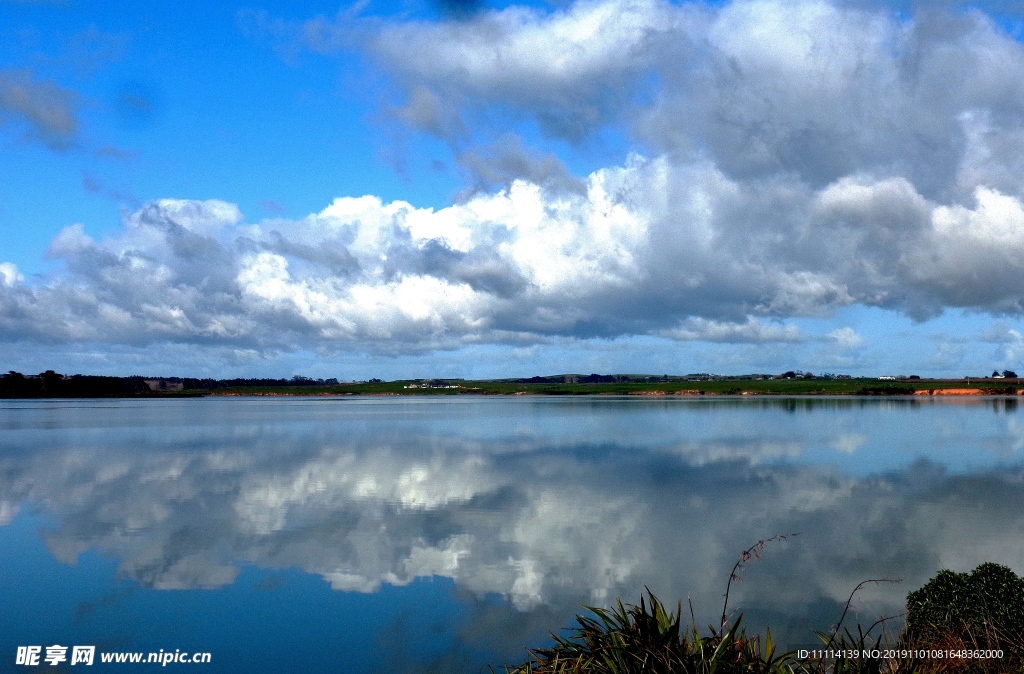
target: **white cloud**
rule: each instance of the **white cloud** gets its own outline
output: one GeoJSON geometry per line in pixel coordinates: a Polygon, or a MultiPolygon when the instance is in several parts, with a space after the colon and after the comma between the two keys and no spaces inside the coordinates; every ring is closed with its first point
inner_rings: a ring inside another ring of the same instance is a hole
{"type": "Polygon", "coordinates": [[[931,199],[954,191],[967,195],[980,183],[1019,190],[1019,150],[1024,140],[1019,112],[1024,100],[1024,87],[1016,75],[1024,64],[1022,46],[981,11],[923,10],[906,17],[887,8],[819,0],[740,0],[713,6],[699,2],[676,4],[659,0],[581,0],[550,10],[513,6],[444,22],[362,18],[344,12],[334,23],[320,19],[292,29],[297,39],[320,51],[354,47],[370,56],[404,97],[397,116],[415,128],[454,140],[508,131],[510,118],[534,120],[550,136],[579,141],[605,128],[625,128],[654,152],[707,158],[733,178],[754,179],[773,175],[821,186],[858,173],[904,177],[931,199]]]}
{"type": "MultiPolygon", "coordinates": [[[[658,0],[585,0],[551,12],[515,6],[500,11],[481,13],[469,21],[382,23],[363,46],[398,77],[410,84],[408,100],[399,115],[422,129],[443,135],[462,126],[461,113],[472,98],[482,98],[536,112],[541,123],[553,133],[579,139],[614,116],[645,71],[656,65],[663,48],[681,49],[693,8],[678,7],[658,0]]],[[[346,20],[339,27],[342,32],[349,28],[346,20]]]]}
{"type": "Polygon", "coordinates": [[[848,326],[847,327],[839,328],[830,332],[828,336],[840,349],[847,350],[856,350],[864,347],[867,341],[852,328],[848,326]]]}
{"type": "Polygon", "coordinates": [[[797,326],[768,324],[749,316],[745,323],[736,323],[716,321],[700,318],[693,318],[686,320],[681,327],[665,331],[661,334],[674,339],[692,341],[752,343],[771,342],[801,342],[805,340],[797,326]]]}
{"type": "Polygon", "coordinates": [[[19,271],[16,265],[8,262],[0,263],[0,281],[3,285],[11,287],[17,284],[24,282],[24,277],[19,271]]]}
{"type": "Polygon", "coordinates": [[[1001,346],[1001,351],[997,356],[997,366],[1001,363],[1012,364],[1019,363],[1024,356],[1024,334],[1017,330],[1010,327],[1005,322],[1001,321],[995,324],[987,331],[978,337],[980,341],[993,343],[1001,346]]]}
{"type": "Polygon", "coordinates": [[[555,335],[572,338],[666,335],[678,340],[762,343],[821,339],[835,349],[857,350],[863,339],[845,327],[826,336],[804,337],[787,319],[829,316],[849,305],[881,307],[926,320],[951,307],[1000,314],[1024,315],[1024,182],[1019,180],[1024,142],[1024,47],[980,11],[922,11],[906,17],[880,8],[815,0],[672,4],[658,0],[583,0],[550,10],[515,6],[440,22],[343,16],[300,26],[303,39],[320,52],[345,47],[363,50],[391,80],[405,101],[398,117],[428,132],[459,139],[457,161],[470,175],[470,189],[451,207],[432,209],[371,196],[343,196],[305,219],[245,223],[236,205],[218,201],[158,200],[125,217],[123,230],[97,242],[80,225],[67,228],[52,242],[51,254],[65,262],[63,272],[27,284],[12,266],[2,267],[0,334],[6,341],[204,344],[250,352],[280,349],[338,349],[396,354],[484,343],[538,343],[555,335]],[[589,140],[610,128],[651,155],[631,154],[620,164],[573,177],[558,157],[509,133],[518,120],[538,125],[550,139],[589,140]]]}
{"type": "MultiPolygon", "coordinates": [[[[0,325],[7,339],[90,341],[141,344],[162,341],[229,345],[242,349],[341,348],[388,353],[429,350],[483,342],[541,342],[549,336],[663,335],[677,340],[733,343],[800,342],[807,338],[786,318],[823,315],[852,304],[900,309],[912,315],[926,315],[947,306],[1019,313],[1024,296],[1024,210],[1018,197],[979,187],[973,205],[940,204],[925,198],[905,179],[844,178],[815,190],[771,182],[750,191],[705,162],[682,164],[633,156],[625,165],[598,170],[585,179],[582,192],[517,180],[498,192],[477,194],[464,202],[436,210],[370,196],[339,198],[320,212],[297,221],[272,220],[247,225],[234,204],[160,199],[125,217],[123,230],[100,242],[88,236],[81,225],[67,227],[52,241],[51,254],[65,262],[65,272],[27,285],[15,267],[6,262],[0,287],[0,325]]],[[[851,328],[839,328],[827,336],[839,349],[856,350],[864,341],[851,328]]]]}

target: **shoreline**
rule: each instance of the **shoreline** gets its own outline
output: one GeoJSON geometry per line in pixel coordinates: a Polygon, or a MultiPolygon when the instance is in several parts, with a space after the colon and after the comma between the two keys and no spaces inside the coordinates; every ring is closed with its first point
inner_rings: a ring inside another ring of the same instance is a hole
{"type": "Polygon", "coordinates": [[[584,381],[577,375],[524,379],[478,380],[452,379],[375,380],[343,383],[305,380],[293,384],[288,382],[191,380],[175,378],[158,379],[66,376],[55,375],[52,380],[39,377],[22,379],[19,386],[0,386],[0,399],[79,398],[165,398],[265,396],[269,397],[424,396],[626,396],[640,398],[657,398],[837,396],[847,398],[958,398],[993,396],[1014,399],[1024,395],[1024,383],[1019,379],[990,378],[936,379],[799,378],[785,379],[727,377],[700,379],[635,375],[603,375],[599,381],[584,381]]]}
{"type": "Polygon", "coordinates": [[[669,398],[682,397],[690,398],[705,397],[834,397],[871,399],[881,397],[897,397],[901,398],[924,397],[972,397],[1013,398],[1024,395],[1024,390],[1014,393],[991,393],[981,389],[936,389],[934,390],[917,390],[912,393],[898,394],[869,394],[824,392],[816,393],[799,393],[742,391],[737,393],[700,392],[682,391],[669,393],[662,391],[646,391],[623,393],[589,392],[577,393],[541,393],[524,391],[507,393],[475,392],[462,392],[457,394],[424,392],[403,394],[393,392],[373,393],[355,393],[351,392],[329,393],[261,392],[214,392],[193,396],[169,395],[147,396],[145,397],[349,397],[353,396],[366,397],[433,397],[457,395],[462,396],[470,395],[483,397],[502,396],[582,397],[588,396],[669,398]]]}

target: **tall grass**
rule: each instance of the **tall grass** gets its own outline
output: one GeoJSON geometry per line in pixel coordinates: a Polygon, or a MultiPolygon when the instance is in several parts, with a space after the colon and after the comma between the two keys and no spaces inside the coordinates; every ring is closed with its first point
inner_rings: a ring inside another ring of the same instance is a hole
{"type": "Polygon", "coordinates": [[[642,597],[639,604],[624,604],[620,601],[611,609],[589,608],[589,615],[577,615],[577,625],[568,636],[556,636],[553,647],[528,650],[529,659],[521,665],[504,669],[509,674],[668,674],[682,672],[701,674],[741,672],[752,674],[794,673],[792,654],[777,654],[770,632],[766,632],[763,642],[760,636],[748,637],[741,627],[740,618],[724,632],[701,636],[695,626],[683,627],[680,604],[676,611],[667,610],[663,603],[648,590],[647,597],[642,597]]]}
{"type": "Polygon", "coordinates": [[[620,599],[613,608],[586,607],[588,612],[576,616],[576,624],[565,636],[553,635],[553,646],[527,650],[526,662],[503,668],[507,674],[1024,674],[1024,634],[966,623],[952,627],[948,624],[911,632],[891,627],[891,618],[882,618],[866,628],[858,624],[851,629],[842,625],[856,593],[868,583],[895,582],[889,579],[874,579],[862,582],[852,591],[837,624],[828,632],[816,633],[827,656],[801,658],[798,651],[779,652],[769,629],[762,635],[748,635],[742,626],[742,614],[731,620],[728,614],[728,597],[732,582],[738,579],[746,561],[757,558],[766,543],[791,537],[785,535],[761,541],[742,553],[729,577],[720,627],[709,627],[703,636],[696,625],[691,607],[689,624],[684,624],[681,601],[672,612],[648,589],[638,604],[624,604],[620,599]],[[917,657],[921,652],[982,650],[1002,646],[1003,657],[990,659],[935,657],[917,657]]]}

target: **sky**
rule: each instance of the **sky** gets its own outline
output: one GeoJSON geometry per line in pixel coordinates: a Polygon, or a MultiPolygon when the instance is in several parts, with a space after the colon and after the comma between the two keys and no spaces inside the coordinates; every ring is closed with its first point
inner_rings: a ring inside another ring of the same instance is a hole
{"type": "Polygon", "coordinates": [[[540,0],[527,4],[473,0],[366,0],[340,5],[306,0],[252,4],[0,0],[0,370],[123,375],[377,377],[509,377],[564,373],[779,373],[791,369],[859,375],[978,376],[1005,369],[1024,370],[1024,25],[1018,4],[788,1],[540,0]]]}

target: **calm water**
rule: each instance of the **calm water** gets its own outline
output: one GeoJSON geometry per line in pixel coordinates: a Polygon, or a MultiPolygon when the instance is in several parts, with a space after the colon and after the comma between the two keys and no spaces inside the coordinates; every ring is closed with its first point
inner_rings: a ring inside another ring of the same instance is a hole
{"type": "MultiPolygon", "coordinates": [[[[209,651],[211,665],[168,665],[169,669],[220,672],[480,672],[486,665],[521,660],[523,645],[542,645],[548,631],[568,626],[579,605],[638,599],[645,585],[667,600],[692,598],[699,623],[715,621],[730,568],[741,550],[774,534],[800,532],[797,538],[771,544],[734,589],[731,604],[755,630],[766,624],[790,643],[812,643],[811,629],[828,629],[854,585],[867,578],[903,578],[859,595],[856,617],[866,623],[901,610],[904,596],[944,566],[964,571],[991,560],[1024,573],[1024,417],[1011,399],[962,400],[502,398],[451,398],[0,401],[0,659],[2,672],[13,669],[17,645],[95,645],[98,651],[209,651]]],[[[133,671],[130,665],[101,665],[97,670],[133,671]]]]}

